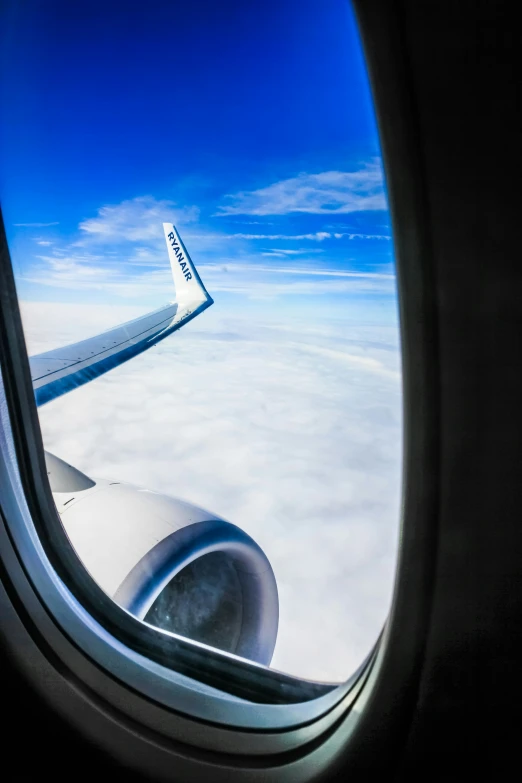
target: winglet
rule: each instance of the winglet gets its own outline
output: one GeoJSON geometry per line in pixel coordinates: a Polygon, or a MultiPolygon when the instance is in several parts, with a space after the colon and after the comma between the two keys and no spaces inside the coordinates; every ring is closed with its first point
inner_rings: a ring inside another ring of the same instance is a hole
{"type": "Polygon", "coordinates": [[[207,301],[210,306],[213,302],[206,289],[176,229],[172,223],[163,223],[163,225],[176,292],[176,302],[182,307],[189,307],[192,309],[207,301]]]}
{"type": "Polygon", "coordinates": [[[206,290],[173,224],[164,224],[165,235],[176,289],[176,301],[124,324],[82,341],[34,356],[30,358],[31,373],[36,401],[39,406],[91,381],[145,351],[183,326],[213,304],[213,300],[206,290]]]}

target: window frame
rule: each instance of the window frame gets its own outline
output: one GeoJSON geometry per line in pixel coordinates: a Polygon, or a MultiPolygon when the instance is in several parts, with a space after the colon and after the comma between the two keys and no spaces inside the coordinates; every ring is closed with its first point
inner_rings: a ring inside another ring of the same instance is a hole
{"type": "MultiPolygon", "coordinates": [[[[401,50],[401,33],[392,9],[376,4],[387,35],[379,34],[372,9],[364,10],[357,0],[353,3],[357,14],[371,82],[386,173],[397,263],[403,367],[404,446],[403,471],[403,511],[400,548],[391,612],[383,634],[359,674],[357,700],[350,701],[350,691],[320,717],[301,714],[299,728],[290,729],[292,711],[303,705],[254,705],[256,711],[268,709],[283,716],[279,729],[258,726],[256,730],[238,731],[237,719],[226,727],[162,708],[121,680],[104,671],[65,633],[59,612],[47,604],[49,583],[36,585],[28,553],[20,550],[22,535],[40,558],[46,553],[35,532],[40,514],[56,514],[47,482],[42,447],[35,436],[39,429],[5,234],[0,237],[0,355],[19,474],[17,489],[11,474],[9,487],[3,487],[0,539],[1,578],[15,614],[43,658],[66,683],[62,694],[48,694],[51,701],[71,704],[80,692],[83,701],[96,703],[97,717],[89,728],[78,718],[77,725],[114,749],[114,732],[102,733],[115,709],[125,732],[137,732],[141,740],[150,731],[157,741],[148,758],[192,757],[197,747],[218,755],[207,761],[230,754],[237,760],[238,753],[269,759],[286,755],[293,779],[307,779],[302,763],[316,757],[316,774],[324,773],[350,740],[352,750],[384,714],[387,726],[397,725],[384,742],[389,751],[404,723],[393,721],[400,714],[411,714],[415,702],[429,618],[435,568],[438,474],[437,320],[429,238],[424,228],[425,202],[421,156],[416,136],[415,113],[401,50]],[[397,88],[387,95],[391,83],[397,88]],[[5,287],[6,274],[12,283],[5,287]]],[[[60,599],[69,599],[78,621],[91,631],[94,621],[59,578],[55,587],[60,599]]],[[[211,688],[190,684],[195,701],[212,701],[211,688]]],[[[45,690],[38,671],[26,671],[26,676],[45,690]]],[[[237,715],[244,703],[227,699],[231,714],[237,715]]],[[[126,759],[137,756],[132,747],[117,751],[126,759]]],[[[259,779],[266,780],[266,767],[259,761],[259,779]]],[[[13,650],[19,644],[13,633],[13,650]]],[[[304,704],[317,704],[319,698],[304,704]]]]}

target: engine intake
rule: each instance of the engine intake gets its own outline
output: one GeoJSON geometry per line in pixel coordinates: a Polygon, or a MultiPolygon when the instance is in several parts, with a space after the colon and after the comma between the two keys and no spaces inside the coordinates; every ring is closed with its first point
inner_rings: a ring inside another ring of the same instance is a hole
{"type": "Polygon", "coordinates": [[[266,665],[270,664],[277,636],[279,608],[276,580],[266,555],[251,537],[237,526],[183,501],[128,484],[97,479],[93,481],[54,456],[46,453],[47,467],[54,498],[68,537],[87,570],[114,601],[138,618],[154,626],[266,665]]]}

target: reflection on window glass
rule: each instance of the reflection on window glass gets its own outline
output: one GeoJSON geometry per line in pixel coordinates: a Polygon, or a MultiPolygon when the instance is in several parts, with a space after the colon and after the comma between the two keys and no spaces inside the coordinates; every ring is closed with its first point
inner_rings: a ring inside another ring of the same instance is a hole
{"type": "Polygon", "coordinates": [[[1,144],[1,197],[17,282],[52,491],[67,534],[87,569],[107,593],[145,622],[307,679],[335,682],[348,678],[377,638],[389,608],[395,563],[401,476],[401,369],[393,247],[373,108],[358,34],[350,6],[344,1],[140,3],[53,2],[6,3],[2,28],[4,123],[1,144]]]}

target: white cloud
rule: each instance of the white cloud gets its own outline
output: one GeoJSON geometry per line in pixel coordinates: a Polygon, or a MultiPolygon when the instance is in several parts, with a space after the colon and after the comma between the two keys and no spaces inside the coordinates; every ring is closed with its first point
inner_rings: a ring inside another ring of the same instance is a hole
{"type": "MultiPolygon", "coordinates": [[[[306,677],[333,681],[347,678],[372,646],[385,618],[391,597],[399,514],[401,447],[401,402],[397,326],[357,326],[325,320],[292,321],[281,312],[275,322],[225,319],[213,308],[162,344],[101,378],[39,409],[45,446],[90,475],[129,481],[188,500],[218,513],[244,528],[263,547],[273,566],[278,582],[281,609],[280,628],[273,667],[306,677]]],[[[101,308],[22,303],[22,311],[32,353],[83,337],[138,314],[131,308],[101,308]]]]}
{"type": "Polygon", "coordinates": [[[226,239],[264,240],[306,240],[321,241],[332,238],[334,235],[328,232],[321,231],[318,232],[293,235],[283,234],[251,234],[239,233],[228,235],[219,235],[219,238],[226,239]]]}
{"type": "MultiPolygon", "coordinates": [[[[392,271],[391,273],[364,272],[335,269],[330,269],[327,267],[303,267],[303,268],[287,266],[281,267],[235,263],[231,263],[226,268],[227,272],[233,271],[236,272],[242,271],[257,274],[262,273],[288,275],[298,275],[328,277],[373,279],[387,281],[395,281],[395,276],[392,271]]],[[[222,270],[223,264],[206,264],[203,268],[209,273],[213,270],[222,270]]]]}
{"type": "Polygon", "coordinates": [[[312,233],[300,234],[246,234],[242,233],[213,235],[217,239],[235,239],[258,240],[307,240],[322,241],[326,239],[339,239],[346,238],[350,240],[362,239],[367,240],[391,240],[391,235],[371,234],[347,232],[337,232],[333,233],[324,231],[312,233]]]}
{"type": "Polygon", "coordinates": [[[241,214],[260,215],[282,215],[294,212],[325,214],[336,214],[387,209],[380,161],[375,159],[355,171],[328,171],[316,174],[302,173],[297,176],[274,183],[266,187],[251,191],[243,191],[225,196],[229,203],[220,206],[216,214],[221,216],[241,214]]]}
{"type": "MultiPolygon", "coordinates": [[[[269,267],[260,265],[225,263],[217,265],[202,265],[198,267],[205,284],[213,293],[232,293],[251,298],[275,299],[296,296],[315,296],[333,294],[361,294],[368,293],[390,295],[395,294],[395,279],[393,275],[381,275],[374,273],[352,273],[326,269],[320,270],[269,267]]],[[[86,292],[102,292],[104,296],[109,294],[126,299],[142,299],[146,296],[155,296],[159,303],[173,300],[175,295],[170,268],[162,270],[150,270],[130,277],[116,269],[102,266],[76,264],[73,259],[65,259],[63,264],[51,259],[49,268],[26,276],[24,281],[44,286],[86,292]]]]}
{"type": "Polygon", "coordinates": [[[100,291],[105,296],[132,298],[145,296],[159,297],[161,302],[173,299],[175,294],[163,234],[162,221],[175,221],[179,226],[197,220],[198,211],[195,207],[177,208],[171,201],[155,199],[151,196],[142,196],[113,205],[105,205],[99,209],[96,217],[81,222],[78,227],[82,233],[80,239],[59,245],[37,238],[38,244],[50,248],[48,252],[34,257],[37,262],[27,267],[22,277],[23,281],[41,286],[78,291],[100,291]]]}
{"type": "Polygon", "coordinates": [[[336,239],[346,238],[350,240],[360,239],[369,240],[385,240],[389,241],[392,239],[391,235],[372,234],[358,233],[349,233],[345,232],[341,233],[337,232],[331,235],[336,239]]]}
{"type": "Polygon", "coordinates": [[[264,220],[263,221],[249,220],[239,220],[235,219],[237,220],[232,220],[229,222],[242,225],[262,225],[264,226],[269,225],[273,225],[273,222],[264,220]]]}
{"type": "Polygon", "coordinates": [[[148,296],[159,297],[163,303],[175,299],[175,291],[168,261],[161,270],[153,269],[130,276],[123,264],[118,266],[109,266],[101,263],[102,259],[68,256],[63,257],[39,256],[45,263],[44,267],[29,271],[23,278],[25,282],[53,288],[85,292],[100,292],[103,296],[112,295],[126,299],[142,299],[148,296]]]}
{"type": "Polygon", "coordinates": [[[53,243],[51,241],[45,240],[35,240],[38,245],[41,246],[51,246],[53,243]]]}
{"type": "Polygon", "coordinates": [[[20,223],[13,224],[17,227],[33,227],[37,228],[54,226],[59,225],[59,221],[53,221],[55,222],[46,222],[20,223]]]}
{"type": "Polygon", "coordinates": [[[159,239],[163,238],[162,222],[173,222],[180,226],[198,220],[199,210],[195,207],[177,207],[174,202],[167,200],[157,200],[151,196],[143,196],[123,201],[118,204],[104,206],[99,209],[97,217],[84,220],[79,224],[79,228],[93,239],[101,241],[115,240],[122,241],[143,241],[159,239]]]}
{"type": "Polygon", "coordinates": [[[213,292],[225,291],[255,298],[288,300],[291,296],[315,296],[338,294],[353,295],[376,294],[391,296],[396,295],[396,280],[394,274],[331,269],[325,265],[304,267],[278,266],[256,263],[231,263],[224,264],[206,264],[200,268],[201,275],[209,289],[213,292]]]}
{"type": "Polygon", "coordinates": [[[322,248],[311,248],[289,249],[275,248],[263,254],[278,254],[284,256],[305,255],[315,254],[324,252],[322,248]]]}

